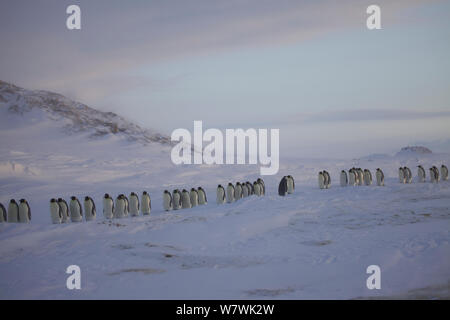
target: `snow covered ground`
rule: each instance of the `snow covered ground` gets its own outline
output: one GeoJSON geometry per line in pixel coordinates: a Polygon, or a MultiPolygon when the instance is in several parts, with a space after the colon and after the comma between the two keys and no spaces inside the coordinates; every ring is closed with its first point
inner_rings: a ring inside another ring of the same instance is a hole
{"type": "Polygon", "coordinates": [[[432,165],[450,164],[450,154],[414,154],[368,157],[358,160],[308,159],[301,155],[281,155],[280,170],[277,176],[265,176],[266,197],[250,197],[232,204],[218,205],[214,202],[216,185],[239,181],[255,181],[259,176],[259,166],[242,165],[204,166],[189,165],[175,166],[170,161],[170,146],[154,142],[146,146],[112,134],[93,138],[89,132],[66,133],[58,120],[48,118],[42,110],[32,110],[23,115],[9,112],[0,99],[0,201],[6,207],[11,198],[29,200],[33,221],[29,224],[0,224],[0,298],[63,299],[133,299],[212,299],[221,298],[252,299],[268,298],[283,299],[397,297],[416,298],[450,298],[450,182],[424,183],[400,184],[397,179],[397,167],[408,165],[416,173],[416,165],[421,164],[426,168],[432,165]],[[128,194],[132,191],[141,194],[144,189],[152,196],[152,211],[150,216],[108,221],[102,217],[102,195],[107,192],[115,198],[119,193],[128,194]],[[97,221],[56,225],[50,223],[49,198],[64,197],[67,201],[72,194],[81,199],[88,194],[97,202],[97,221]],[[206,206],[168,212],[162,211],[162,193],[164,189],[199,187],[205,187],[209,202],[206,206]],[[339,171],[354,166],[371,169],[373,175],[377,167],[383,168],[386,176],[386,186],[338,187],[339,171]],[[66,285],[66,267],[74,264],[81,267],[81,290],[67,290],[66,285]],[[381,267],[381,290],[369,290],[366,286],[366,267],[374,264],[381,267]],[[278,181],[288,173],[296,180],[296,193],[283,198],[277,195],[278,181]],[[324,169],[331,173],[332,189],[320,190],[317,184],[317,172],[324,169]]]}

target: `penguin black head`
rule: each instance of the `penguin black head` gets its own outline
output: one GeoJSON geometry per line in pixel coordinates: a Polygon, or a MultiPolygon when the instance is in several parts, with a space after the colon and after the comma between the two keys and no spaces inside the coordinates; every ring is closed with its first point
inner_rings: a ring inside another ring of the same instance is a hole
{"type": "Polygon", "coordinates": [[[56,202],[56,199],[53,198],[49,201],[52,203],[56,202]]]}
{"type": "Polygon", "coordinates": [[[89,196],[85,196],[85,201],[86,201],[90,200],[89,196]]]}
{"type": "Polygon", "coordinates": [[[166,194],[169,193],[168,190],[164,190],[165,195],[166,194]]]}
{"type": "Polygon", "coordinates": [[[232,185],[231,181],[230,183],[228,183],[229,186],[233,186],[232,185]]]}
{"type": "Polygon", "coordinates": [[[221,183],[220,185],[219,183],[218,188],[222,188],[221,183]]]}
{"type": "Polygon", "coordinates": [[[240,185],[240,182],[237,182],[236,185],[240,185]]]}
{"type": "Polygon", "coordinates": [[[147,192],[145,191],[143,191],[143,195],[147,195],[147,192]]]}
{"type": "Polygon", "coordinates": [[[23,199],[18,200],[21,202],[19,203],[26,203],[26,201],[27,200],[23,199]]]}
{"type": "Polygon", "coordinates": [[[196,191],[196,189],[195,188],[191,188],[191,191],[196,191]]]}
{"type": "Polygon", "coordinates": [[[132,191],[130,195],[133,196],[137,195],[133,192],[132,191]]]}
{"type": "Polygon", "coordinates": [[[76,200],[76,197],[75,196],[71,196],[71,200],[76,200]]]}
{"type": "Polygon", "coordinates": [[[202,187],[198,187],[198,190],[203,190],[203,188],[202,187]]]}
{"type": "Polygon", "coordinates": [[[16,203],[15,199],[11,199],[10,202],[11,203],[16,203]]]}
{"type": "Polygon", "coordinates": [[[62,202],[64,200],[62,198],[58,198],[58,202],[62,202]]]}
{"type": "Polygon", "coordinates": [[[105,193],[104,198],[107,199],[109,198],[109,194],[107,193],[105,193]]]}
{"type": "Polygon", "coordinates": [[[183,189],[182,192],[187,192],[187,190],[185,189],[183,189]]]}

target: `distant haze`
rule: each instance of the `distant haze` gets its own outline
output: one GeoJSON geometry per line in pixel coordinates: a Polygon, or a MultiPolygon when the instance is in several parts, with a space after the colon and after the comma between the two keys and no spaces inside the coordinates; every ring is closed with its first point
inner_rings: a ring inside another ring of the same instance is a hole
{"type": "Polygon", "coordinates": [[[30,89],[40,89],[54,91],[103,111],[113,111],[139,124],[168,134],[180,127],[193,130],[193,120],[203,120],[204,126],[218,128],[280,128],[281,154],[293,154],[308,157],[356,157],[378,153],[394,153],[408,145],[425,145],[435,152],[450,151],[450,1],[401,0],[397,1],[377,0],[382,12],[382,30],[369,31],[366,27],[366,7],[374,2],[357,0],[335,1],[265,0],[231,1],[121,1],[117,0],[75,1],[48,0],[30,1],[5,0],[0,2],[0,79],[30,89]],[[82,8],[82,30],[70,31],[65,28],[66,7],[74,2],[82,8]]]}

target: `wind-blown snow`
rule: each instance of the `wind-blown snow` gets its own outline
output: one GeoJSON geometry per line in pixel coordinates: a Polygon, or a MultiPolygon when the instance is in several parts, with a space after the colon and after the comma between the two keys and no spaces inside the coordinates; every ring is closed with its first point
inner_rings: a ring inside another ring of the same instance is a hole
{"type": "Polygon", "coordinates": [[[29,224],[0,224],[0,298],[63,299],[153,298],[157,299],[236,298],[249,299],[272,298],[343,298],[376,297],[449,298],[450,262],[450,182],[433,183],[398,184],[397,167],[407,165],[416,173],[416,166],[421,163],[426,169],[432,165],[450,164],[450,154],[416,154],[410,157],[379,156],[348,160],[290,158],[281,156],[279,175],[264,177],[267,190],[266,197],[250,197],[231,204],[215,205],[215,189],[218,184],[240,181],[253,181],[258,178],[259,166],[242,165],[202,166],[189,165],[175,166],[170,161],[170,146],[156,143],[145,146],[113,134],[91,139],[91,132],[82,131],[69,135],[61,134],[61,122],[48,118],[39,107],[23,115],[11,112],[0,101],[0,202],[6,206],[11,198],[29,200],[33,221],[29,224]],[[149,217],[128,218],[110,221],[103,218],[101,198],[106,192],[115,197],[120,193],[141,192],[147,190],[152,198],[152,211],[149,217]],[[97,221],[51,225],[49,209],[49,198],[64,197],[67,201],[72,194],[81,199],[88,194],[96,201],[97,221]],[[205,187],[209,203],[205,206],[169,212],[162,211],[162,193],[164,189],[199,187],[205,187]],[[339,171],[354,166],[371,169],[373,175],[379,166],[386,173],[386,187],[339,187],[339,171]],[[67,290],[65,269],[73,263],[81,267],[81,290],[67,290]],[[366,268],[373,263],[381,267],[381,290],[368,290],[366,286],[366,268]],[[282,176],[292,174],[296,183],[296,193],[283,198],[277,195],[278,183],[282,176]],[[324,169],[331,173],[332,189],[320,190],[317,184],[317,172],[324,169]]]}

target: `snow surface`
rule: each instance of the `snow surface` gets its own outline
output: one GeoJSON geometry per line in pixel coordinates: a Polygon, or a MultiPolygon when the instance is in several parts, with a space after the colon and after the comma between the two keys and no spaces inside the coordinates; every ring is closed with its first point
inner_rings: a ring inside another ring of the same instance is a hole
{"type": "Polygon", "coordinates": [[[48,118],[44,110],[34,109],[23,115],[8,111],[0,100],[0,201],[6,207],[11,198],[29,200],[33,221],[29,224],[0,224],[0,298],[63,299],[214,299],[218,298],[257,299],[365,298],[369,297],[450,298],[450,182],[426,183],[398,184],[397,167],[407,165],[416,173],[416,166],[421,163],[426,169],[432,165],[450,164],[450,154],[412,154],[408,156],[378,156],[347,160],[309,159],[293,154],[282,158],[278,175],[264,177],[267,193],[264,197],[249,197],[232,204],[216,205],[215,200],[216,185],[239,181],[255,181],[259,176],[259,166],[243,165],[208,166],[204,165],[173,165],[170,160],[170,146],[157,143],[145,145],[117,135],[107,135],[92,139],[90,132],[64,133],[63,121],[48,118]],[[144,189],[152,196],[152,211],[150,216],[106,221],[102,215],[102,195],[107,192],[115,198],[120,192],[129,195],[131,191],[141,194],[144,189]],[[96,221],[55,225],[50,223],[49,198],[64,197],[67,201],[72,194],[81,199],[87,194],[95,200],[98,214],[96,221]],[[199,187],[206,189],[209,202],[206,206],[168,212],[162,210],[162,193],[164,189],[199,187]],[[370,169],[374,175],[377,166],[385,170],[386,186],[339,187],[339,171],[354,166],[370,169]],[[81,290],[67,290],[65,269],[73,263],[81,267],[81,290]],[[366,268],[373,263],[381,267],[381,290],[368,290],[366,286],[366,268]],[[296,181],[296,193],[283,198],[277,195],[278,183],[282,176],[290,173],[296,181]],[[320,190],[317,183],[317,172],[324,169],[331,173],[332,189],[320,190]]]}

